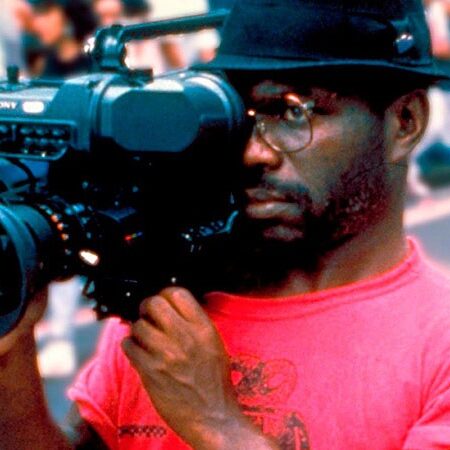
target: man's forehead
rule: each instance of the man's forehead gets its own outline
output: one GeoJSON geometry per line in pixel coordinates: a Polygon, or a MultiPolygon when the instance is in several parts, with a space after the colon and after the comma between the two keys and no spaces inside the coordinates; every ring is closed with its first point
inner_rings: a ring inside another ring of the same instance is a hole
{"type": "Polygon", "coordinates": [[[261,81],[252,86],[249,93],[252,99],[262,99],[276,97],[280,97],[290,92],[294,91],[294,87],[292,84],[277,82],[273,80],[267,80],[261,81]]]}
{"type": "Polygon", "coordinates": [[[280,98],[289,93],[295,92],[296,93],[306,97],[328,97],[335,92],[327,88],[313,85],[309,82],[299,82],[297,83],[285,82],[267,79],[268,80],[261,81],[253,85],[249,90],[248,94],[253,101],[260,101],[269,100],[275,98],[280,98]]]}

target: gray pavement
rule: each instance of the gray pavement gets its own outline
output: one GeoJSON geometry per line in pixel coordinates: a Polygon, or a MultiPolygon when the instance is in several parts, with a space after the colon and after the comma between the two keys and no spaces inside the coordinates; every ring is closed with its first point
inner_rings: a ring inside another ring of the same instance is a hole
{"type": "MultiPolygon", "coordinates": [[[[45,390],[52,414],[55,420],[61,424],[70,409],[70,402],[66,395],[66,391],[73,380],[75,374],[61,378],[47,378],[43,380],[45,390]]],[[[95,349],[95,345],[99,336],[101,328],[103,324],[102,322],[91,321],[75,328],[75,336],[74,336],[78,366],[81,367],[88,359],[92,354],[95,349]]],[[[45,337],[42,342],[45,343],[45,337]]]]}

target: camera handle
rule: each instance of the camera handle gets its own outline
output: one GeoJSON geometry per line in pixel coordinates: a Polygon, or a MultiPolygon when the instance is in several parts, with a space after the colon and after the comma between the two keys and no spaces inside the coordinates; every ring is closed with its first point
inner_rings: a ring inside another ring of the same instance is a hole
{"type": "Polygon", "coordinates": [[[125,52],[125,44],[130,41],[135,40],[141,40],[153,38],[165,35],[188,33],[199,31],[204,29],[220,27],[228,16],[229,12],[226,10],[220,10],[215,12],[204,15],[191,16],[169,20],[157,21],[133,25],[123,26],[117,24],[107,28],[102,28],[97,32],[93,41],[88,49],[88,52],[100,71],[106,71],[123,72],[130,73],[124,62],[125,52]]]}

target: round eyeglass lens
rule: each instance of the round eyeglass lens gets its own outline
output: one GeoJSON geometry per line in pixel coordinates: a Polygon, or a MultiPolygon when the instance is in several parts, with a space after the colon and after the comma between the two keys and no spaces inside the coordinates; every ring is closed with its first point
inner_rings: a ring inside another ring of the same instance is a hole
{"type": "Polygon", "coordinates": [[[285,104],[282,112],[279,117],[264,116],[259,120],[258,129],[262,137],[270,146],[276,150],[286,152],[295,152],[300,150],[309,145],[312,139],[312,129],[310,119],[310,109],[314,106],[313,101],[303,104],[299,97],[294,94],[288,94],[285,98],[285,104]]]}

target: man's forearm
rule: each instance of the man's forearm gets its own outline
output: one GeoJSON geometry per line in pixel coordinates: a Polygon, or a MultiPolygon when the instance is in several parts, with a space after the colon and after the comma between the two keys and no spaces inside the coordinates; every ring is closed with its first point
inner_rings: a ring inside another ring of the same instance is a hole
{"type": "Polygon", "coordinates": [[[204,439],[203,444],[195,446],[196,450],[246,450],[250,449],[255,450],[279,450],[279,447],[272,441],[265,437],[260,433],[253,432],[253,433],[247,431],[232,435],[225,432],[216,437],[216,439],[209,441],[204,439]]]}
{"type": "Polygon", "coordinates": [[[40,377],[37,366],[36,351],[36,346],[32,333],[22,336],[14,350],[0,358],[0,440],[2,450],[26,450],[30,449],[37,450],[67,450],[72,448],[60,430],[51,418],[46,402],[40,377]]]}
{"type": "Polygon", "coordinates": [[[208,426],[193,427],[193,431],[192,438],[188,439],[191,446],[197,450],[246,450],[250,449],[255,450],[279,450],[279,446],[272,440],[266,436],[243,415],[240,413],[235,418],[231,418],[220,425],[208,426]]]}

